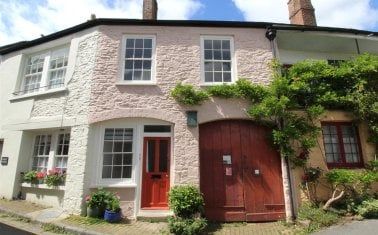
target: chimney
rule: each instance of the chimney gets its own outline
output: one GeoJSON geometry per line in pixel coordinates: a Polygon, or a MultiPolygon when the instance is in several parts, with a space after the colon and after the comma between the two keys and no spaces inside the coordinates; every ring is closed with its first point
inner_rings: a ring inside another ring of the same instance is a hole
{"type": "Polygon", "coordinates": [[[289,11],[289,15],[290,23],[293,24],[303,25],[310,26],[316,26],[317,24],[316,22],[315,11],[312,5],[311,0],[289,0],[288,5],[289,11]]]}
{"type": "Polygon", "coordinates": [[[158,5],[156,0],[143,0],[143,19],[146,20],[157,20],[157,17],[158,5]]]}

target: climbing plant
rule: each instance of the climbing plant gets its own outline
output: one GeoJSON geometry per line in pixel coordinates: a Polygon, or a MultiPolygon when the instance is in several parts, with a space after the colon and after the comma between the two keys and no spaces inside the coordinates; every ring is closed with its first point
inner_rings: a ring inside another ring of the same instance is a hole
{"type": "Polygon", "coordinates": [[[317,143],[316,139],[320,130],[313,122],[326,110],[342,110],[354,113],[357,120],[366,122],[370,131],[370,141],[376,144],[378,143],[378,56],[365,54],[351,60],[343,62],[336,66],[329,65],[326,61],[316,60],[308,60],[294,64],[291,68],[286,70],[277,62],[272,62],[273,79],[269,85],[254,84],[247,80],[241,79],[234,84],[213,86],[205,90],[196,90],[193,86],[178,84],[172,92],[172,96],[181,104],[192,105],[199,105],[211,96],[223,98],[240,98],[252,101],[248,113],[252,119],[272,127],[272,138],[274,143],[280,151],[282,156],[288,159],[297,166],[304,166],[311,150],[317,143]]]}

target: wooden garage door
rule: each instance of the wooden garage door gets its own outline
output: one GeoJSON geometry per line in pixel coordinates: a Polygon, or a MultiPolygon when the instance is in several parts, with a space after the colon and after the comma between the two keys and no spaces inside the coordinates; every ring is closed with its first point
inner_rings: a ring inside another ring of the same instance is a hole
{"type": "Polygon", "coordinates": [[[200,187],[205,199],[205,215],[209,220],[224,221],[272,221],[280,219],[284,217],[284,203],[281,170],[281,162],[279,154],[271,145],[268,138],[271,131],[267,128],[246,120],[223,120],[200,125],[200,187]]]}

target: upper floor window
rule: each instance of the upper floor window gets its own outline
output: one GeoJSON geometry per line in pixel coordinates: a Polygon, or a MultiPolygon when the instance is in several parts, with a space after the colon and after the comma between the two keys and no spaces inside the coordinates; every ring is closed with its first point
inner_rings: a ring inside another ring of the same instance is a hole
{"type": "Polygon", "coordinates": [[[123,76],[123,81],[128,82],[132,82],[136,83],[141,82],[151,82],[154,80],[153,76],[154,68],[155,36],[126,36],[124,40],[124,51],[123,76]]]}
{"type": "Polygon", "coordinates": [[[362,166],[362,160],[358,132],[357,128],[352,123],[344,122],[327,122],[322,124],[322,129],[324,144],[326,158],[328,166],[333,167],[358,167],[362,166]]]}
{"type": "Polygon", "coordinates": [[[215,37],[207,36],[202,38],[201,42],[202,52],[202,56],[203,70],[202,72],[203,82],[208,83],[229,83],[235,80],[233,75],[234,71],[233,51],[233,41],[232,37],[215,37]]]}
{"type": "Polygon", "coordinates": [[[23,78],[20,90],[17,94],[23,94],[46,90],[63,86],[68,62],[68,56],[69,48],[62,48],[57,50],[53,50],[48,52],[29,56],[26,61],[25,65],[23,78]]]}

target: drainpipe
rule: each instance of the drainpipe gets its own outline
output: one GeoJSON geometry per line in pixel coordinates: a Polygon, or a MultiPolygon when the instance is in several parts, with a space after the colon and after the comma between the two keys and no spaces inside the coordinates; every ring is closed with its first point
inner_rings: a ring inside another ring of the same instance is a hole
{"type": "MultiPolygon", "coordinates": [[[[292,184],[292,180],[289,161],[288,158],[281,155],[281,166],[282,170],[283,188],[284,192],[285,208],[286,218],[287,222],[292,222],[295,217],[294,205],[293,192],[292,184]]],[[[277,57],[276,40],[275,42],[277,31],[274,29],[268,28],[265,35],[266,37],[270,42],[272,52],[274,59],[277,59],[278,55],[277,57]]],[[[281,127],[284,125],[283,120],[280,120],[279,126],[281,127]]]]}

